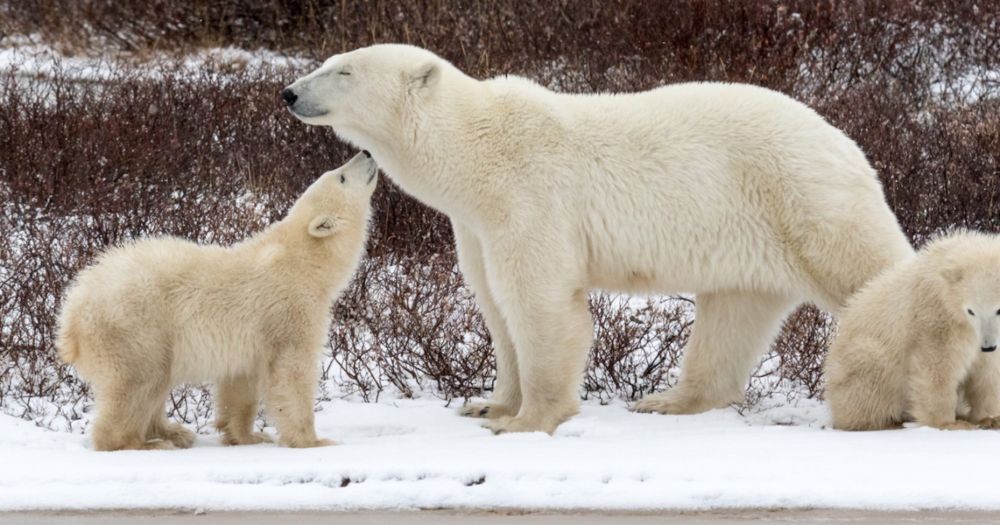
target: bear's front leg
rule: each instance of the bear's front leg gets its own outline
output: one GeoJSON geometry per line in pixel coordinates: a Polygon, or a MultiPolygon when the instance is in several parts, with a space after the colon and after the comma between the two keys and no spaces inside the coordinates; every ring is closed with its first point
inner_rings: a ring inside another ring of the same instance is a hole
{"type": "Polygon", "coordinates": [[[245,375],[236,377],[227,378],[218,382],[216,394],[216,428],[223,433],[222,442],[226,445],[251,445],[273,441],[267,434],[253,431],[253,425],[258,413],[259,401],[258,385],[259,381],[257,375],[245,375]]]}
{"type": "Polygon", "coordinates": [[[980,428],[993,429],[1000,428],[1000,360],[995,355],[983,353],[978,358],[974,364],[964,385],[963,384],[965,397],[970,406],[969,421],[977,424],[980,428]]]}
{"type": "Polygon", "coordinates": [[[192,447],[196,439],[195,433],[186,428],[182,425],[168,421],[165,414],[161,411],[154,416],[149,428],[147,435],[148,440],[163,440],[172,443],[175,448],[188,448],[192,447]]]}
{"type": "Polygon", "coordinates": [[[494,292],[512,335],[517,358],[521,396],[521,405],[516,415],[494,419],[485,425],[496,433],[541,431],[552,434],[557,426],[578,412],[579,402],[579,388],[593,336],[593,325],[585,290],[574,277],[572,262],[542,267],[542,261],[516,261],[517,252],[509,251],[510,257],[498,258],[495,264],[490,264],[490,287],[494,292]]]}
{"type": "Polygon", "coordinates": [[[513,343],[507,325],[500,312],[488,284],[480,241],[471,231],[453,220],[452,223],[455,236],[459,266],[464,280],[473,292],[485,324],[490,334],[495,352],[496,364],[496,378],[493,393],[489,401],[466,403],[459,411],[461,415],[469,417],[483,417],[493,419],[517,414],[521,403],[521,395],[517,359],[513,343]]]}
{"type": "Polygon", "coordinates": [[[335,442],[317,437],[314,424],[313,402],[318,374],[318,365],[314,352],[292,348],[279,350],[269,367],[265,400],[265,405],[268,416],[274,421],[279,435],[279,445],[295,448],[304,448],[334,445],[335,442]]]}
{"type": "Polygon", "coordinates": [[[958,406],[958,390],[963,368],[961,356],[966,353],[962,348],[932,340],[922,340],[915,346],[911,366],[912,373],[909,386],[910,413],[916,422],[922,425],[945,430],[962,430],[976,428],[974,424],[956,419],[956,410],[958,406]]]}

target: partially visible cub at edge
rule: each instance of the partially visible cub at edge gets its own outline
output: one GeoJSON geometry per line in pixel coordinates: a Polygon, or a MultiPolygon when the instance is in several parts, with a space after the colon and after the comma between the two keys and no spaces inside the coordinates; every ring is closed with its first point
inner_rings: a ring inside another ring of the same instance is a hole
{"type": "Polygon", "coordinates": [[[293,206],[285,218],[254,237],[231,247],[205,246],[174,238],[149,239],[113,249],[80,273],[68,293],[61,311],[56,345],[63,360],[74,365],[80,376],[92,384],[99,411],[91,433],[96,450],[187,448],[194,443],[193,433],[165,417],[164,404],[172,387],[180,383],[216,382],[217,424],[227,445],[260,443],[271,438],[252,429],[261,396],[278,431],[280,444],[292,447],[310,447],[334,444],[316,437],[313,412],[319,353],[328,331],[331,305],[352,277],[364,247],[377,167],[365,152],[314,182],[293,206]]]}
{"type": "Polygon", "coordinates": [[[826,398],[831,408],[834,428],[850,430],[872,430],[898,427],[906,420],[941,429],[997,428],[1000,414],[1000,356],[995,352],[1000,328],[1000,237],[976,232],[957,232],[932,241],[914,257],[900,262],[867,284],[850,301],[840,321],[840,331],[826,362],[826,398]]]}

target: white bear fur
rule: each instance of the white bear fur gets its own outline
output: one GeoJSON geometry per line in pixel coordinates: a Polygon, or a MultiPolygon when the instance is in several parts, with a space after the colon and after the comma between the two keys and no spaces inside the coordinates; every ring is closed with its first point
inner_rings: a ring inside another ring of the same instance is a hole
{"type": "Polygon", "coordinates": [[[343,167],[323,175],[296,201],[286,218],[257,235],[232,247],[204,246],[176,238],[147,239],[109,250],[93,265],[80,272],[65,299],[60,315],[57,344],[61,357],[93,386],[99,411],[91,436],[96,450],[183,448],[193,444],[193,433],[165,418],[164,403],[172,387],[180,383],[217,382],[217,425],[228,445],[260,443],[270,438],[252,430],[262,389],[268,415],[278,429],[281,445],[309,448],[333,443],[316,437],[313,420],[313,402],[318,373],[318,357],[328,332],[331,304],[350,280],[364,248],[376,168],[372,160],[360,154],[343,167]]]}
{"type": "Polygon", "coordinates": [[[975,424],[994,426],[1000,413],[1000,356],[995,351],[1000,332],[1000,236],[961,231],[932,241],[913,258],[901,262],[871,281],[851,299],[841,318],[839,332],[825,364],[827,381],[826,397],[831,409],[834,428],[850,430],[875,430],[895,427],[911,419],[923,425],[944,429],[973,428],[975,424]]]}
{"type": "Polygon", "coordinates": [[[561,95],[520,77],[475,80],[427,50],[401,45],[378,45],[335,56],[288,88],[298,97],[289,109],[307,124],[331,126],[339,137],[370,150],[384,171],[409,194],[451,217],[463,276],[475,294],[497,352],[497,384],[490,402],[466,406],[464,414],[490,417],[493,431],[551,431],[578,410],[578,389],[593,334],[586,294],[594,289],[642,293],[697,293],[696,324],[686,352],[681,383],[667,393],[649,395],[635,406],[640,412],[693,413],[723,406],[742,397],[749,372],[770,343],[787,313],[804,300],[836,312],[866,280],[913,251],[885,200],[878,178],[855,143],[804,105],[774,91],[748,85],[709,83],[678,84],[636,94],[561,95]]]}

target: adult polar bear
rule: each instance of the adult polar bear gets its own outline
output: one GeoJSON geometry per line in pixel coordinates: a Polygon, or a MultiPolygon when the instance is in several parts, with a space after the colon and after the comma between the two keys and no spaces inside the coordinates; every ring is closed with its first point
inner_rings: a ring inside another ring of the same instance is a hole
{"type": "Polygon", "coordinates": [[[578,389],[593,334],[586,293],[592,289],[661,293],[695,292],[696,322],[684,359],[682,381],[668,392],[647,396],[635,406],[640,412],[695,413],[726,405],[742,396],[749,373],[791,308],[806,300],[836,312],[856,289],[888,265],[913,253],[886,202],[876,175],[855,143],[807,107],[779,93],[743,84],[684,83],[630,95],[560,95],[519,77],[475,80],[429,51],[405,45],[377,45],[334,56],[281,92],[292,113],[308,124],[330,126],[342,139],[371,152],[382,169],[408,193],[449,216],[454,226],[460,269],[473,290],[497,351],[497,383],[490,402],[465,407],[463,414],[492,418],[487,426],[495,431],[551,431],[578,411],[578,389]]]}

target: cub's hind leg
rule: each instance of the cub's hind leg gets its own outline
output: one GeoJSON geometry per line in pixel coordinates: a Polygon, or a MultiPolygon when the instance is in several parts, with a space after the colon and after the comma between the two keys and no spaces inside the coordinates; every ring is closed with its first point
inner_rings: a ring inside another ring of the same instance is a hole
{"type": "Polygon", "coordinates": [[[827,380],[824,398],[831,411],[833,428],[844,430],[877,430],[899,428],[906,418],[906,384],[903,365],[891,366],[880,360],[885,352],[880,343],[867,337],[842,333],[829,354],[824,372],[827,380]]]}
{"type": "Polygon", "coordinates": [[[173,441],[151,436],[154,418],[162,416],[169,387],[166,377],[152,378],[123,367],[119,372],[128,375],[103,381],[100,385],[94,384],[98,410],[98,415],[94,425],[92,436],[95,449],[102,451],[160,449],[170,449],[175,448],[173,441]]]}

